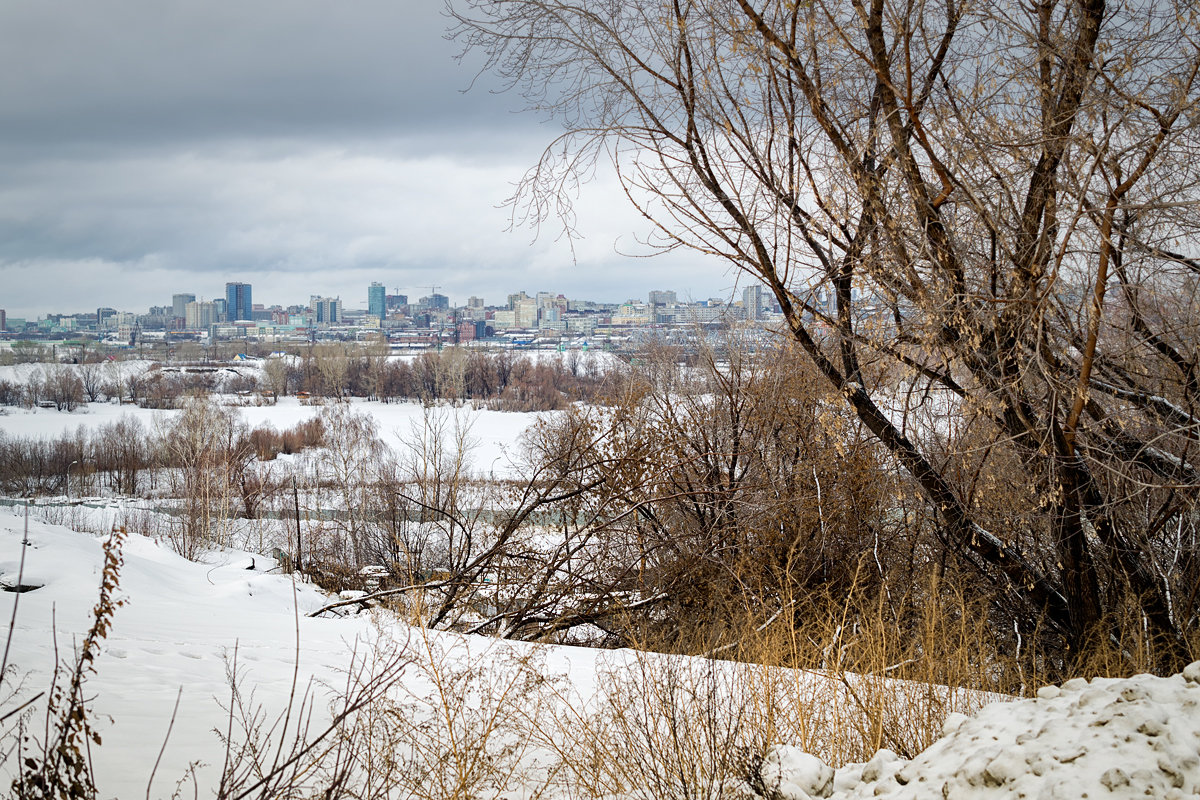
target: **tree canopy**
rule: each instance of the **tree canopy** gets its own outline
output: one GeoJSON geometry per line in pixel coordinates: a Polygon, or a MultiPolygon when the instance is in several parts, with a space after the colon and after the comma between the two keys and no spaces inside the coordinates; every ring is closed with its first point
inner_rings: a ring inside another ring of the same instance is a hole
{"type": "Polygon", "coordinates": [[[631,200],[656,226],[652,245],[717,255],[767,286],[784,311],[786,332],[918,487],[934,519],[937,545],[996,585],[1018,617],[1043,620],[1072,647],[1085,647],[1115,617],[1130,611],[1176,661],[1198,628],[1197,472],[1200,241],[1197,237],[1199,10],[1189,0],[988,0],[451,0],[455,37],[564,129],[518,186],[514,206],[538,219],[567,211],[571,192],[600,158],[612,159],[631,200]],[[955,410],[951,428],[920,426],[910,413],[919,397],[933,397],[955,410]]]}

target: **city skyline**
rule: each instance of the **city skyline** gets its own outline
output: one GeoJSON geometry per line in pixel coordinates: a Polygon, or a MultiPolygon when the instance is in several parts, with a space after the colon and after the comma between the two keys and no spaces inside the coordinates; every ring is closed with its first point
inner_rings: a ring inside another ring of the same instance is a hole
{"type": "MultiPolygon", "coordinates": [[[[435,284],[413,287],[391,287],[375,281],[364,287],[326,293],[295,288],[284,298],[272,297],[249,281],[227,281],[210,291],[172,291],[164,296],[152,296],[147,304],[122,306],[119,298],[129,295],[122,287],[114,287],[109,295],[100,295],[90,298],[91,305],[68,306],[55,300],[57,293],[49,297],[35,314],[6,305],[2,307],[9,317],[36,319],[56,315],[96,314],[97,308],[111,308],[121,312],[141,314],[155,307],[170,308],[176,317],[185,317],[184,309],[189,302],[212,302],[229,304],[229,287],[238,285],[253,286],[249,308],[283,308],[308,306],[313,298],[337,299],[346,310],[370,312],[370,290],[377,284],[383,287],[385,300],[399,296],[411,298],[412,305],[432,294],[431,289],[438,288],[436,294],[446,297],[451,308],[469,307],[469,300],[481,301],[486,307],[505,307],[511,297],[528,292],[533,286],[486,295],[464,293],[461,297],[447,294],[444,288],[435,284]]],[[[749,287],[758,285],[744,275],[738,286],[719,293],[700,296],[673,289],[653,288],[637,294],[616,290],[610,297],[598,297],[534,290],[536,294],[563,295],[567,300],[617,305],[632,302],[656,304],[656,295],[670,295],[672,303],[697,303],[717,299],[732,304],[743,303],[749,287]]]]}
{"type": "Polygon", "coordinates": [[[557,220],[546,220],[540,232],[513,222],[503,203],[517,181],[560,130],[533,115],[514,113],[521,98],[491,91],[497,84],[485,75],[475,82],[476,60],[456,64],[439,5],[366,0],[349,12],[324,0],[268,0],[240,7],[189,0],[167,6],[148,0],[115,0],[102,6],[77,0],[49,0],[45,3],[0,5],[0,62],[6,67],[0,90],[0,305],[12,316],[32,317],[66,307],[84,309],[119,300],[137,308],[159,305],[179,291],[218,298],[225,282],[248,281],[261,295],[299,302],[310,295],[335,296],[375,281],[413,295],[434,284],[453,297],[501,297],[515,286],[551,286],[569,295],[616,303],[666,284],[691,297],[734,296],[742,288],[722,260],[681,252],[648,261],[624,255],[645,253],[648,224],[631,208],[611,173],[602,167],[578,195],[575,226],[582,239],[564,238],[557,220]]]}
{"type": "Polygon", "coordinates": [[[620,303],[607,303],[548,291],[508,293],[504,301],[489,302],[474,295],[459,303],[430,286],[431,294],[417,298],[388,293],[378,281],[367,286],[367,305],[347,308],[340,296],[310,295],[308,304],[253,303],[253,286],[245,282],[226,282],[225,296],[208,300],[193,293],[173,293],[170,304],[150,306],[145,314],[128,308],[97,307],[95,313],[58,310],[37,318],[10,317],[12,326],[6,324],[6,310],[0,307],[0,339],[78,335],[134,345],[146,335],[159,339],[175,331],[187,337],[203,336],[220,339],[312,340],[317,334],[357,338],[364,332],[407,341],[413,332],[437,330],[436,339],[440,344],[448,328],[453,343],[512,332],[529,332],[554,338],[587,336],[603,328],[724,324],[765,319],[764,312],[781,310],[760,284],[745,287],[741,300],[680,298],[673,289],[650,289],[645,299],[630,298],[620,303]]]}

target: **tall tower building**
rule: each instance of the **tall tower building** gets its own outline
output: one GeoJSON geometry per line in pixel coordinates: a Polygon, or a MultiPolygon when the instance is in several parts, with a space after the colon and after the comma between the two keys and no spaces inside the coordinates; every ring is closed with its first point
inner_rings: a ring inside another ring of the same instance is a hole
{"type": "Polygon", "coordinates": [[[248,320],[253,320],[253,308],[251,290],[251,285],[247,283],[235,282],[227,282],[226,287],[226,315],[227,321],[248,320]]]}
{"type": "Polygon", "coordinates": [[[313,322],[322,325],[338,323],[342,321],[341,304],[340,298],[333,298],[313,296],[310,299],[310,311],[313,317],[313,322]]]}
{"type": "Polygon", "coordinates": [[[745,288],[743,292],[743,304],[746,318],[750,320],[757,320],[762,318],[763,288],[761,285],[753,285],[745,288]]]}
{"type": "Polygon", "coordinates": [[[386,290],[383,284],[374,281],[368,288],[368,313],[382,320],[386,319],[386,290]]]}
{"type": "Polygon", "coordinates": [[[217,322],[217,311],[215,302],[199,302],[191,301],[185,307],[185,325],[188,330],[201,330],[206,329],[217,322]]]}
{"type": "Polygon", "coordinates": [[[526,298],[518,301],[514,310],[516,316],[515,320],[517,327],[526,328],[533,328],[537,326],[538,320],[538,306],[536,298],[526,298]]]}
{"type": "Polygon", "coordinates": [[[172,317],[182,319],[186,318],[186,308],[188,303],[195,302],[196,296],[190,293],[179,293],[173,295],[172,302],[172,317]]]}

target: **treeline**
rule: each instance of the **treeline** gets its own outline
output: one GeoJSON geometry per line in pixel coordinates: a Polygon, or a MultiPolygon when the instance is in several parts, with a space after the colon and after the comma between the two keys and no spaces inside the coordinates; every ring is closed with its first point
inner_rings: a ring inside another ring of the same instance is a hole
{"type": "Polygon", "coordinates": [[[481,401],[498,410],[525,411],[560,409],[575,401],[598,402],[611,395],[614,384],[610,363],[597,355],[573,350],[547,358],[534,359],[509,351],[491,351],[457,348],[425,352],[412,359],[389,359],[386,346],[362,347],[340,343],[320,344],[291,357],[267,359],[264,364],[264,390],[276,396],[300,394],[328,398],[362,397],[386,401],[405,400],[438,401],[481,401]]]}
{"type": "Polygon", "coordinates": [[[63,411],[73,411],[92,402],[125,402],[151,408],[176,408],[187,396],[199,393],[247,393],[257,391],[260,382],[257,378],[229,368],[197,367],[186,369],[164,368],[159,364],[152,364],[143,371],[134,370],[119,362],[76,364],[48,364],[32,372],[22,381],[0,380],[0,406],[50,407],[63,411]]]}
{"type": "MultiPolygon", "coordinates": [[[[0,431],[0,493],[27,497],[61,493],[113,493],[130,497],[157,489],[158,471],[183,468],[195,461],[181,445],[196,441],[196,435],[186,435],[198,426],[194,419],[199,412],[185,408],[185,417],[163,428],[149,427],[129,416],[91,430],[82,427],[54,438],[16,436],[0,431]]],[[[281,431],[267,424],[253,428],[238,423],[230,409],[221,409],[201,398],[192,403],[210,417],[220,417],[220,424],[206,421],[201,429],[215,460],[217,452],[235,481],[239,471],[253,459],[260,462],[272,460],[281,454],[293,454],[324,443],[322,419],[313,418],[281,431]]]]}
{"type": "Polygon", "coordinates": [[[261,371],[244,366],[234,368],[200,364],[176,367],[153,364],[141,372],[123,368],[119,362],[79,364],[48,364],[20,382],[0,379],[0,406],[42,406],[70,412],[91,402],[126,402],[149,408],[179,408],[190,395],[210,393],[253,395],[265,403],[290,395],[321,399],[367,398],[384,401],[468,401],[484,403],[493,409],[511,411],[559,410],[574,402],[602,402],[614,392],[613,362],[577,350],[545,358],[534,359],[508,351],[493,352],[455,348],[424,353],[412,359],[393,359],[385,344],[322,343],[295,354],[270,356],[261,361],[261,371]]]}

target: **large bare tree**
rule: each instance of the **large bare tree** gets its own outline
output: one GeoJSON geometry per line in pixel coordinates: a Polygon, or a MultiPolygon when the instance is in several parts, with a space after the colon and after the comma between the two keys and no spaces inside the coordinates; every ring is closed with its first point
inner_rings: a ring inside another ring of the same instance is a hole
{"type": "Polygon", "coordinates": [[[599,157],[613,162],[633,203],[656,225],[650,246],[691,249],[721,257],[765,284],[783,309],[788,333],[918,487],[936,521],[940,544],[997,585],[1026,619],[1043,618],[1072,648],[1087,647],[1110,617],[1130,610],[1176,662],[1197,630],[1197,325],[1200,242],[1197,235],[1199,17],[1190,0],[454,0],[455,37],[542,111],[560,120],[565,130],[521,183],[513,203],[539,220],[558,213],[599,157]],[[916,388],[954,410],[953,432],[913,424],[901,400],[916,388]]]}

